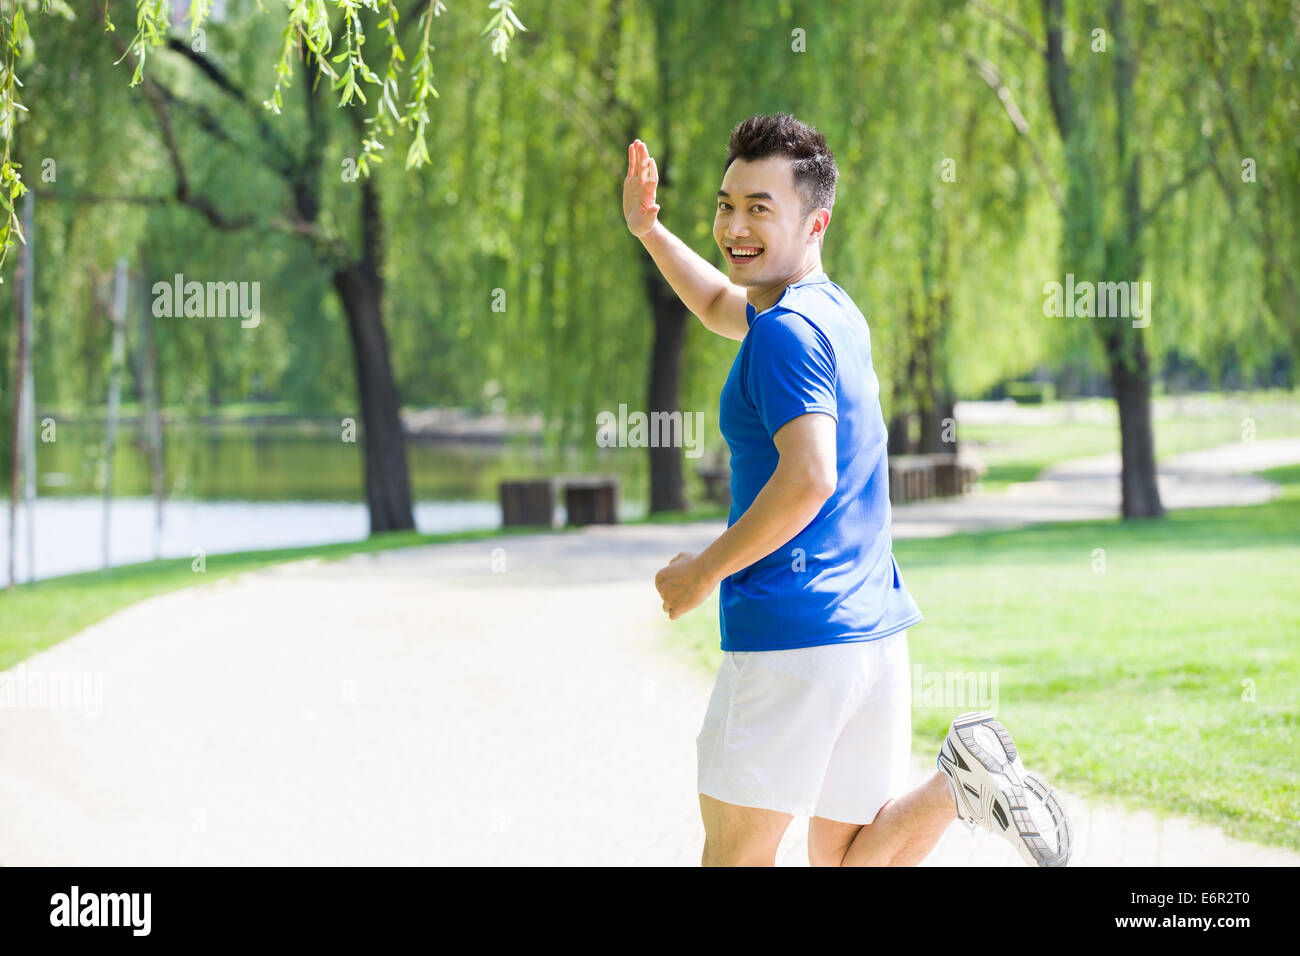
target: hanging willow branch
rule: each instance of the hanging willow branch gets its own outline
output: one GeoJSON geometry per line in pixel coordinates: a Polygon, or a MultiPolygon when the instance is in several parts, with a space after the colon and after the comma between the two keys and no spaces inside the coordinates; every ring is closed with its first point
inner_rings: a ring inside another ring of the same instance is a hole
{"type": "MultiPolygon", "coordinates": [[[[339,94],[338,106],[368,103],[365,86],[375,86],[372,113],[364,120],[365,134],[357,172],[368,177],[371,165],[382,162],[383,138],[391,136],[399,126],[413,133],[404,168],[419,168],[430,162],[426,139],[429,99],[439,96],[433,82],[431,23],[447,9],[442,0],[422,1],[417,26],[418,46],[404,97],[400,82],[406,55],[398,40],[399,11],[395,0],[284,0],[287,13],[273,91],[263,105],[277,116],[282,108],[281,89],[290,85],[293,75],[292,57],[303,50],[339,94]],[[387,56],[381,79],[362,54],[366,39],[361,19],[362,8],[382,17],[377,28],[383,33],[387,56]]],[[[16,211],[17,201],[27,190],[11,154],[17,113],[28,109],[18,99],[17,63],[32,48],[27,26],[29,13],[54,14],[71,20],[75,16],[64,0],[0,0],[0,134],[4,159],[0,163],[0,200],[7,214],[0,228],[0,273],[15,236],[25,243],[16,211]]],[[[129,86],[135,87],[143,82],[146,59],[152,50],[169,42],[173,0],[136,0],[135,32],[120,59],[134,53],[135,64],[129,86]]],[[[481,35],[490,36],[492,54],[504,61],[515,31],[527,31],[513,10],[513,0],[493,0],[488,5],[493,14],[481,35]]],[[[187,16],[191,38],[198,35],[211,14],[211,0],[190,0],[187,16]]],[[[106,31],[116,31],[105,0],[103,14],[106,31]]]]}

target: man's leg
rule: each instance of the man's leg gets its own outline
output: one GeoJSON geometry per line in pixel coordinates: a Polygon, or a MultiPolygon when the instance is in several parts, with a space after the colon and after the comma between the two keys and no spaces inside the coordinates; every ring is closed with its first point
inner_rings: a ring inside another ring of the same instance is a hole
{"type": "Polygon", "coordinates": [[[808,838],[809,861],[814,866],[915,866],[925,859],[952,821],[956,819],[956,810],[947,776],[937,771],[922,786],[884,804],[870,825],[858,825],[816,817],[810,819],[808,838]]]}
{"type": "Polygon", "coordinates": [[[706,838],[701,862],[703,866],[774,866],[778,847],[792,818],[791,814],[765,809],[730,804],[701,793],[699,797],[706,838]]]}

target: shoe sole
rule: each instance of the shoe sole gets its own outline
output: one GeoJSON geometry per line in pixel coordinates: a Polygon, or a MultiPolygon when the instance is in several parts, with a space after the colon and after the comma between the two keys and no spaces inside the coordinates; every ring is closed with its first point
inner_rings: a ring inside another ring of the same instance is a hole
{"type": "Polygon", "coordinates": [[[983,768],[998,792],[992,811],[996,823],[1002,827],[1001,835],[1015,846],[1027,864],[1043,867],[1067,866],[1072,849],[1072,835],[1067,816],[1053,788],[1038,774],[1022,770],[1014,740],[1004,726],[989,713],[973,712],[960,715],[951,723],[950,735],[964,752],[963,756],[975,761],[983,768]],[[1052,817],[1059,840],[1059,846],[1052,846],[1039,831],[1029,809],[1029,799],[1040,801],[1052,817]],[[997,737],[998,749],[993,752],[981,744],[973,731],[983,725],[997,737]]]}
{"type": "Polygon", "coordinates": [[[1038,837],[1044,848],[1043,860],[1038,861],[1038,866],[1067,866],[1073,849],[1072,834],[1069,819],[1054,789],[1039,775],[1033,772],[1027,771],[1024,776],[1026,786],[1034,795],[1038,797],[1051,815],[1057,832],[1060,836],[1060,850],[1054,852],[1047,842],[1038,837]]]}

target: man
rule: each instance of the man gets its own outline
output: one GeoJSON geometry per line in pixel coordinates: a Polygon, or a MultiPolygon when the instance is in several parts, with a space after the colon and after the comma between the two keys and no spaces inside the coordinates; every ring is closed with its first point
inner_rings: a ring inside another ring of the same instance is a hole
{"type": "Polygon", "coordinates": [[[712,332],[742,342],[721,396],[719,424],[731,453],[732,508],[727,530],[701,554],[680,553],[656,575],[656,586],[672,621],[700,605],[719,583],[722,660],[697,744],[699,801],[706,835],[704,865],[773,865],[779,843],[794,813],[809,816],[808,851],[811,865],[914,865],[923,860],[955,817],[1005,836],[1031,865],[1064,865],[1070,854],[1069,824],[1051,787],[1025,769],[1005,728],[989,714],[964,714],[954,719],[928,782],[906,793],[911,734],[907,628],[923,619],[892,557],[885,430],[866,321],[848,296],[822,270],[821,251],[831,215],[838,172],[823,135],[787,114],[750,117],[732,130],[713,228],[729,274],[719,272],[657,221],[657,166],[640,139],[630,145],[624,217],[682,301],[712,332]]]}

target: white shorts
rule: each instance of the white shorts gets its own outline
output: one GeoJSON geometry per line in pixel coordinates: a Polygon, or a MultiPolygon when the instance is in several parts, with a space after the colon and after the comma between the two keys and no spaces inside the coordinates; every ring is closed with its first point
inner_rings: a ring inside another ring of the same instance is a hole
{"type": "Polygon", "coordinates": [[[907,791],[911,739],[911,690],[906,629],[881,639],[774,651],[724,652],[697,742],[698,791],[724,802],[858,824],[870,824],[885,802],[907,791]]]}

